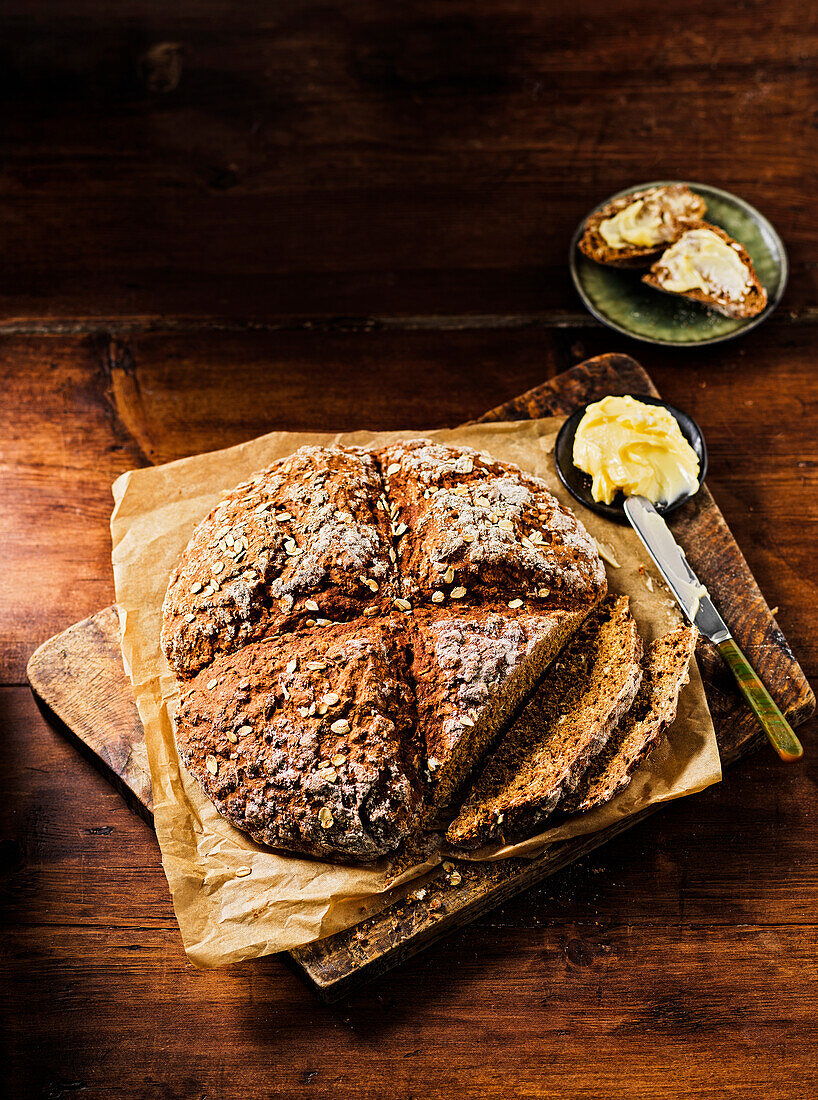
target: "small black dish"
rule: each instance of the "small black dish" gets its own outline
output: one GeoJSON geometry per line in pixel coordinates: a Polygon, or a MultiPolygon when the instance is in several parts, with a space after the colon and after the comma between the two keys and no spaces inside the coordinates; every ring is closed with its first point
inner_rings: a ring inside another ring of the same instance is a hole
{"type": "MultiPolygon", "coordinates": [[[[588,403],[574,412],[564,423],[558,434],[555,445],[555,463],[557,473],[562,483],[577,501],[598,514],[621,524],[627,524],[627,519],[624,513],[624,495],[619,491],[612,503],[607,504],[595,501],[591,494],[592,478],[576,467],[573,461],[573,449],[576,430],[588,406],[588,403]]],[[[660,399],[641,395],[630,395],[640,402],[665,408],[676,420],[684,437],[692,447],[699,460],[699,485],[703,483],[707,473],[708,457],[703,434],[695,420],[687,414],[660,399]]],[[[680,507],[693,494],[688,494],[667,505],[657,505],[657,511],[664,515],[680,507]]]]}

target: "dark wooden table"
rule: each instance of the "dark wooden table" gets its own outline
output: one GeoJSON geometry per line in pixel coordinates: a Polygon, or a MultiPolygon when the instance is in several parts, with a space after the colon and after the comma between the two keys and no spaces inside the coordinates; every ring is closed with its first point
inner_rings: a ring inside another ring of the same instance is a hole
{"type": "Polygon", "coordinates": [[[322,1007],[276,957],[218,972],[197,972],[183,957],[153,833],[39,713],[23,678],[27,658],[42,640],[112,601],[108,529],[111,481],[124,469],[226,445],[272,429],[441,426],[471,418],[592,353],[623,349],[643,361],[663,393],[700,420],[711,448],[710,486],[808,675],[818,674],[818,422],[817,57],[815,8],[798,0],[717,5],[699,0],[451,3],[253,3],[78,0],[61,6],[6,0],[0,30],[0,473],[4,567],[0,608],[0,706],[2,710],[2,1038],[5,1087],[21,1097],[549,1097],[810,1096],[818,1094],[816,724],[804,726],[805,763],[785,768],[767,751],[734,767],[723,785],[671,807],[563,874],[468,927],[336,1007],[322,1007]],[[727,187],[761,207],[781,232],[793,261],[790,286],[778,315],[744,340],[709,351],[673,353],[629,344],[588,323],[568,283],[565,251],[577,219],[599,198],[632,182],[678,174],[727,187]]]}

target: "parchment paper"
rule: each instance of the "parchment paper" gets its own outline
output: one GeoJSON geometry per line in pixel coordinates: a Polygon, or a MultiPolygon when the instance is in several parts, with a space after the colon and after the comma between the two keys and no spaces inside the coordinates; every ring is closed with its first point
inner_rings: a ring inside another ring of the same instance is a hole
{"type": "MultiPolygon", "coordinates": [[[[424,436],[481,450],[542,477],[560,500],[579,511],[583,522],[618,566],[607,565],[610,590],[628,594],[645,645],[681,622],[680,613],[634,533],[578,507],[560,485],[553,468],[553,445],[561,420],[552,419],[467,426],[448,431],[327,434],[274,433],[235,447],[124,474],[113,485],[115,506],[111,522],[115,586],[121,621],[123,658],[144,727],[152,780],[156,831],[185,950],[196,965],[212,967],[300,946],[354,924],[391,901],[396,891],[440,863],[446,848],[425,852],[415,862],[384,860],[370,866],[344,866],[275,853],[256,844],[221,817],[178,760],[171,719],[177,697],[176,683],[160,649],[161,607],[169,577],[195,527],[225,492],[260,468],[306,444],[342,443],[381,446],[398,439],[424,436]]],[[[679,715],[664,743],[637,772],[629,788],[609,805],[569,820],[521,844],[489,847],[466,857],[480,859],[539,855],[550,843],[597,830],[648,805],[700,791],[721,778],[719,753],[699,674],[694,661],[689,685],[681,692],[679,715]]]]}

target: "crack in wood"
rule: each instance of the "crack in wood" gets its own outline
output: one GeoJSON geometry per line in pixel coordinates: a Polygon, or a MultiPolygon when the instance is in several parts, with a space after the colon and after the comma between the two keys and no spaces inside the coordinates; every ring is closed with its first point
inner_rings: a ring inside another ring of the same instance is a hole
{"type": "MultiPolygon", "coordinates": [[[[325,333],[350,333],[422,331],[443,332],[519,330],[532,329],[600,329],[604,326],[594,318],[580,311],[551,310],[547,311],[491,314],[371,315],[323,315],[311,316],[287,315],[272,319],[256,318],[172,317],[150,315],[127,317],[74,318],[47,320],[17,319],[0,323],[0,336],[99,336],[113,339],[130,335],[157,333],[239,333],[297,331],[325,333]]],[[[809,307],[798,311],[779,311],[769,319],[768,324],[784,327],[818,324],[818,308],[809,307]]]]}
{"type": "Polygon", "coordinates": [[[110,333],[100,334],[98,345],[105,399],[112,430],[131,444],[142,464],[151,465],[156,463],[157,450],[151,438],[141,394],[136,362],[131,347],[110,333]]]}

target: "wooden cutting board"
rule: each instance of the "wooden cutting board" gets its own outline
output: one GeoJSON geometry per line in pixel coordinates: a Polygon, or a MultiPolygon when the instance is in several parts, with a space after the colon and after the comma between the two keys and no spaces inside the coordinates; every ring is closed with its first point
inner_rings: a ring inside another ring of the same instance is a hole
{"type": "MultiPolygon", "coordinates": [[[[590,836],[566,841],[534,860],[501,861],[495,864],[457,863],[462,880],[454,886],[439,867],[427,880],[411,884],[405,897],[358,925],[290,953],[292,963],[325,1001],[332,1001],[477,916],[584,855],[647,816],[651,809],[590,836]]],[[[152,823],[150,776],[142,727],[121,661],[117,610],[111,606],[46,642],[33,654],[27,669],[31,686],[63,730],[120,790],[131,806],[152,823]]],[[[815,698],[707,487],[672,516],[670,526],[749,658],[794,726],[804,721],[814,712],[815,698]]],[[[609,394],[658,394],[648,375],[638,363],[624,355],[603,355],[579,365],[480,418],[489,422],[569,414],[582,404],[609,394]]],[[[700,640],[697,655],[724,765],[760,747],[765,739],[713,647],[700,640]]]]}

